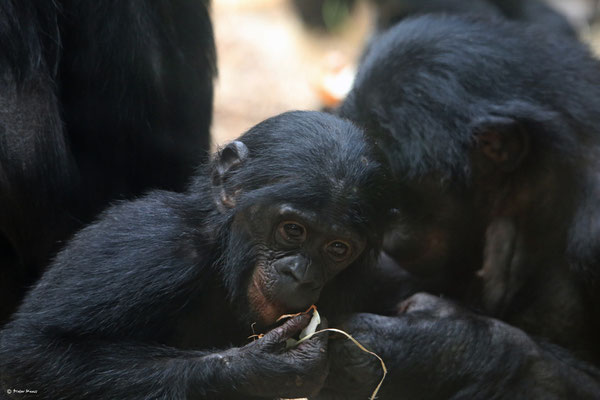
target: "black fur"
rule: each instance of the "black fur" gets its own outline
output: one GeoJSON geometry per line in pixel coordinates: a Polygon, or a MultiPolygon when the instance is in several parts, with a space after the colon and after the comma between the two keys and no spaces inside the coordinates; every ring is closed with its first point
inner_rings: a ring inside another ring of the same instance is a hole
{"type": "MultiPolygon", "coordinates": [[[[0,337],[0,376],[3,389],[26,388],[39,391],[39,399],[115,398],[124,399],[157,398],[243,398],[304,397],[319,390],[327,373],[326,334],[306,342],[293,350],[282,353],[280,343],[298,321],[294,321],[247,345],[258,310],[252,309],[248,295],[249,281],[257,261],[268,250],[259,233],[239,229],[259,206],[283,203],[318,213],[325,230],[330,221],[340,226],[349,225],[369,235],[364,253],[324,288],[322,299],[317,303],[323,315],[384,302],[367,292],[398,284],[389,279],[377,284],[369,268],[379,251],[388,203],[384,188],[389,177],[358,128],[329,114],[293,112],[266,120],[238,139],[248,148],[233,169],[222,173],[223,160],[232,161],[234,147],[224,147],[185,193],[154,191],[139,199],[114,206],[103,213],[99,220],[76,234],[25,299],[14,320],[7,324],[0,337]],[[218,203],[220,184],[235,194],[235,206],[228,209],[218,203]]],[[[268,230],[269,220],[258,221],[268,230]]],[[[260,333],[266,326],[254,325],[260,333]]]]}
{"type": "Polygon", "coordinates": [[[2,113],[0,120],[0,326],[14,309],[28,286],[35,282],[44,266],[59,247],[78,228],[88,222],[112,200],[137,196],[151,188],[183,190],[197,165],[209,151],[209,129],[212,111],[212,83],[216,67],[212,28],[208,12],[208,1],[179,0],[150,2],[136,0],[83,2],[67,0],[53,1],[7,0],[0,3],[0,109],[2,113]]]}
{"type": "MultiPolygon", "coordinates": [[[[566,18],[542,0],[372,0],[376,11],[376,27],[378,31],[384,31],[405,18],[412,16],[427,14],[465,14],[504,18],[529,24],[536,24],[552,32],[559,32],[569,36],[576,36],[576,32],[566,18]]],[[[356,0],[294,0],[294,5],[303,21],[310,27],[321,28],[333,28],[327,24],[333,18],[339,19],[353,9],[356,0]]]]}
{"type": "Polygon", "coordinates": [[[407,17],[426,14],[465,14],[504,18],[528,24],[535,24],[555,33],[560,33],[570,36],[576,36],[576,32],[566,18],[542,0],[374,0],[377,6],[377,25],[380,30],[385,30],[407,17]]]}
{"type": "MultiPolygon", "coordinates": [[[[368,314],[355,315],[341,324],[387,361],[391,372],[380,398],[458,399],[463,398],[595,398],[600,392],[600,324],[599,267],[600,229],[598,156],[600,152],[600,65],[583,45],[562,35],[499,20],[431,16],[404,20],[372,43],[365,56],[353,88],[339,111],[362,126],[386,154],[396,179],[396,224],[383,245],[399,264],[428,283],[430,293],[454,298],[470,308],[479,310],[480,316],[442,298],[421,294],[407,300],[393,317],[379,317],[368,314]]],[[[378,375],[379,365],[355,354],[346,345],[333,345],[333,365],[322,398],[364,398],[364,381],[378,375]]]]}

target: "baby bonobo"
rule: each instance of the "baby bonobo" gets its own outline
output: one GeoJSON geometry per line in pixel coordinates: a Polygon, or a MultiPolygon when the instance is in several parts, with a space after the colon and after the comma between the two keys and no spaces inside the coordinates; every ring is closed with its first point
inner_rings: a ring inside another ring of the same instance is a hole
{"type": "Polygon", "coordinates": [[[242,398],[308,397],[318,392],[327,374],[327,335],[318,335],[286,350],[285,340],[298,334],[311,318],[305,314],[290,319],[273,329],[279,315],[303,311],[316,302],[320,309],[331,310],[335,301],[347,307],[362,300],[360,291],[326,295],[341,287],[372,287],[362,275],[376,258],[386,217],[385,171],[358,128],[338,117],[316,112],[292,112],[269,118],[220,150],[183,194],[156,190],[137,200],[123,202],[107,210],[96,222],[79,232],[61,252],[0,336],[0,373],[3,390],[22,388],[36,390],[42,399],[242,398]],[[267,333],[255,342],[248,338],[254,331],[267,333]]]}

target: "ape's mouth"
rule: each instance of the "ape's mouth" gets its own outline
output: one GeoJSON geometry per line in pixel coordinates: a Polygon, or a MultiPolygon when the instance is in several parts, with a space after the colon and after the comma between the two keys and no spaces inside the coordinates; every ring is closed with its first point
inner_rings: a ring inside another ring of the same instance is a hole
{"type": "Polygon", "coordinates": [[[259,318],[259,323],[266,325],[273,325],[281,315],[285,314],[286,310],[281,306],[269,299],[266,294],[263,286],[264,276],[261,272],[261,268],[257,267],[252,275],[251,281],[248,290],[248,299],[250,308],[254,315],[259,318]]]}

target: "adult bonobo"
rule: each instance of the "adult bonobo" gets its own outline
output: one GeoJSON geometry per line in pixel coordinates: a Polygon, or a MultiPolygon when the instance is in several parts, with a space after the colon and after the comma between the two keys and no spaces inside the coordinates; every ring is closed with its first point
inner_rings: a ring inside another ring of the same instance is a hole
{"type": "Polygon", "coordinates": [[[70,1],[4,0],[0,2],[0,326],[7,320],[57,251],[74,232],[93,220],[111,201],[139,196],[151,189],[185,190],[197,165],[209,155],[213,91],[216,57],[207,0],[163,0],[159,1],[125,0],[70,1]]]}
{"type": "MultiPolygon", "coordinates": [[[[561,32],[568,35],[575,36],[576,32],[565,17],[555,10],[543,0],[372,0],[375,9],[376,25],[377,31],[383,31],[407,17],[426,14],[464,14],[505,18],[531,24],[537,24],[555,32],[561,32]]],[[[336,22],[335,17],[339,17],[354,7],[356,0],[294,0],[293,3],[305,23],[313,27],[326,28],[329,23],[336,22]],[[337,8],[338,13],[329,14],[326,10],[331,10],[337,8]]]]}
{"type": "Polygon", "coordinates": [[[377,6],[377,27],[381,30],[392,26],[403,19],[411,16],[427,14],[466,14],[490,17],[499,17],[530,24],[535,24],[554,32],[560,32],[567,35],[576,36],[576,32],[565,17],[555,10],[543,0],[373,0],[377,6]]]}
{"type": "MultiPolygon", "coordinates": [[[[426,294],[415,295],[400,306],[396,318],[359,313],[340,325],[385,359],[390,373],[379,398],[594,398],[600,393],[600,263],[600,65],[583,45],[565,38],[507,22],[432,16],[406,20],[384,34],[369,47],[351,92],[340,112],[363,126],[386,153],[397,183],[396,226],[385,239],[384,248],[398,263],[430,284],[429,293],[455,299],[457,303],[426,294]],[[478,315],[460,307],[459,303],[482,311],[478,315]]],[[[332,368],[322,397],[364,398],[370,360],[333,341],[332,368]]]]}
{"type": "Polygon", "coordinates": [[[387,280],[379,285],[368,269],[379,252],[388,197],[384,191],[388,177],[359,129],[349,122],[318,112],[292,112],[268,119],[222,149],[185,194],[157,190],[138,200],[117,204],[74,237],[27,296],[15,319],[7,324],[0,337],[0,373],[3,389],[24,388],[37,391],[42,398],[61,399],[96,398],[134,399],[147,398],[248,398],[301,397],[317,393],[327,374],[327,335],[317,336],[286,352],[283,347],[285,339],[299,332],[308,322],[305,315],[293,319],[250,344],[247,336],[268,329],[280,315],[304,310],[316,301],[324,315],[382,301],[366,292],[369,287],[380,291],[387,280]]]}

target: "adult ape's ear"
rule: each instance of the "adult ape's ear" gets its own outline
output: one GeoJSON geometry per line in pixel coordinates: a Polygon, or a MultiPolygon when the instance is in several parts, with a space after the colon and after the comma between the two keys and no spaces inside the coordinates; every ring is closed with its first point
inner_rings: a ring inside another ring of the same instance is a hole
{"type": "Polygon", "coordinates": [[[249,151],[245,144],[240,141],[233,141],[217,153],[211,178],[212,179],[213,191],[217,207],[222,211],[235,206],[237,192],[236,188],[227,188],[225,184],[228,178],[228,173],[239,166],[247,159],[249,151]]]}
{"type": "Polygon", "coordinates": [[[497,116],[489,116],[475,122],[473,131],[476,142],[477,151],[494,164],[499,169],[506,172],[511,172],[517,169],[529,150],[530,139],[529,135],[523,126],[517,121],[509,117],[497,116]]]}

